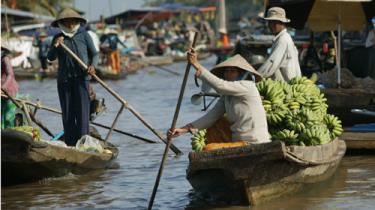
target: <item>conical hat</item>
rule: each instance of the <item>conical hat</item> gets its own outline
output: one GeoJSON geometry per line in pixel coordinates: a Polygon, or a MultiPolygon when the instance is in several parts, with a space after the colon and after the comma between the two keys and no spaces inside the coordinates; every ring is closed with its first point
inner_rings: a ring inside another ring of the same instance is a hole
{"type": "Polygon", "coordinates": [[[245,71],[247,71],[251,73],[255,76],[256,80],[256,82],[258,82],[262,80],[262,76],[244,59],[241,55],[237,54],[236,55],[217,65],[211,70],[212,73],[221,78],[224,78],[224,71],[225,67],[236,67],[245,71]]]}
{"type": "Polygon", "coordinates": [[[55,21],[54,20],[51,24],[52,27],[58,27],[58,22],[64,19],[67,19],[72,18],[76,19],[82,23],[82,24],[86,24],[87,22],[87,20],[85,19],[75,11],[73,9],[69,8],[65,8],[59,13],[55,21]]]}

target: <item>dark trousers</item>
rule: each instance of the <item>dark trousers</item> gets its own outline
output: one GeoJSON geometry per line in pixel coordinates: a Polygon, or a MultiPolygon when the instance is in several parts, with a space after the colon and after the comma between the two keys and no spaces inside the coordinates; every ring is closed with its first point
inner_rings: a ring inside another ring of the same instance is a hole
{"type": "Polygon", "coordinates": [[[89,90],[88,88],[89,82],[81,79],[73,78],[66,82],[58,81],[58,91],[59,97],[62,113],[62,118],[64,130],[64,138],[67,145],[71,146],[75,146],[77,141],[84,135],[89,134],[89,117],[90,107],[89,90]]]}
{"type": "Polygon", "coordinates": [[[47,57],[41,56],[40,55],[39,60],[40,60],[42,69],[44,70],[48,69],[48,64],[47,57]]]}

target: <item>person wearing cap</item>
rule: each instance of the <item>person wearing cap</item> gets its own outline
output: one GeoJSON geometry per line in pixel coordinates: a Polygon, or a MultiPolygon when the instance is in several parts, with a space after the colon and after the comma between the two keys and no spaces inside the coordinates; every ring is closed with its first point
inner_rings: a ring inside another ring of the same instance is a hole
{"type": "Polygon", "coordinates": [[[119,73],[121,69],[121,63],[120,52],[118,49],[118,44],[121,44],[126,49],[126,45],[119,39],[117,30],[106,28],[104,34],[100,39],[100,40],[102,47],[105,46],[110,50],[106,53],[109,59],[110,63],[112,69],[115,73],[119,73]]]}
{"type": "Polygon", "coordinates": [[[206,70],[197,60],[197,54],[193,48],[190,48],[188,52],[188,60],[196,70],[196,75],[203,81],[208,83],[221,97],[214,107],[203,116],[195,121],[180,128],[177,128],[168,132],[172,137],[176,137],[193,130],[209,128],[225,114],[229,122],[232,135],[232,141],[247,141],[251,143],[263,143],[270,142],[265,111],[262,104],[261,97],[256,87],[255,82],[260,81],[262,77],[243,57],[238,54],[217,65],[210,71],[206,70]]]}
{"type": "Polygon", "coordinates": [[[269,27],[271,31],[275,36],[272,41],[273,43],[272,47],[272,51],[269,57],[266,61],[257,71],[264,77],[287,82],[293,78],[302,75],[301,72],[298,57],[298,52],[295,46],[291,37],[287,32],[286,25],[290,20],[286,18],[285,10],[279,7],[273,7],[268,10],[267,15],[264,19],[267,20],[269,27]]]}
{"type": "Polygon", "coordinates": [[[89,115],[90,109],[89,86],[90,74],[95,74],[95,67],[98,62],[98,53],[95,49],[93,42],[89,35],[81,25],[86,24],[86,20],[80,16],[77,12],[69,8],[65,8],[60,12],[55,21],[51,22],[51,26],[60,28],[61,32],[54,37],[52,44],[48,53],[48,60],[52,61],[58,58],[58,67],[57,84],[58,92],[62,114],[62,118],[64,130],[64,138],[67,145],[74,146],[80,137],[89,133],[89,115]],[[87,71],[80,66],[61,46],[62,43],[72,50],[88,67],[87,71]]]}
{"type": "Polygon", "coordinates": [[[47,39],[48,37],[47,33],[43,31],[44,32],[40,32],[39,36],[36,40],[35,46],[39,48],[39,58],[41,65],[41,72],[43,73],[48,71],[48,59],[47,59],[49,48],[51,44],[51,40],[47,39]]]}
{"type": "MultiPolygon", "coordinates": [[[[10,54],[10,50],[8,46],[4,43],[1,43],[1,89],[6,91],[10,96],[15,97],[17,97],[16,96],[18,92],[18,85],[15,79],[15,78],[9,55],[10,54]]],[[[15,112],[16,108],[15,104],[9,99],[5,99],[1,98],[1,129],[9,128],[14,127],[15,112]]]]}

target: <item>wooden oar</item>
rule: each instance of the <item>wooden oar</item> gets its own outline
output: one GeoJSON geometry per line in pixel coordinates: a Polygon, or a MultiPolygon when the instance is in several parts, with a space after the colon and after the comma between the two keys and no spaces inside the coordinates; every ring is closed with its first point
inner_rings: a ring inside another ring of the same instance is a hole
{"type": "MultiPolygon", "coordinates": [[[[125,100],[117,93],[113,90],[96,75],[94,74],[92,75],[91,75],[96,81],[102,85],[104,89],[105,89],[111,94],[127,109],[136,117],[149,129],[162,141],[166,144],[167,144],[167,140],[155,129],[142,117],[140,113],[139,113],[125,100]]],[[[71,56],[86,70],[88,69],[88,66],[72,51],[64,44],[62,42],[61,47],[71,56]]],[[[171,144],[171,148],[173,152],[177,155],[181,155],[182,153],[175,145],[171,144]]]]}
{"type": "MultiPolygon", "coordinates": [[[[41,109],[52,112],[53,113],[60,114],[61,116],[62,112],[61,111],[54,108],[48,107],[37,103],[33,103],[33,102],[20,99],[14,99],[14,100],[19,102],[23,102],[26,104],[30,105],[39,109],[41,109]]],[[[129,136],[146,142],[149,143],[158,143],[154,141],[137,135],[120,130],[116,129],[113,129],[113,131],[129,136]]],[[[110,127],[96,122],[90,122],[90,124],[107,129],[110,129],[110,127]]],[[[1,96],[4,97],[8,98],[8,96],[4,95],[1,96]]]]}
{"type": "Polygon", "coordinates": [[[148,63],[150,66],[157,68],[161,70],[163,70],[172,74],[177,75],[175,76],[180,76],[180,73],[173,71],[168,68],[163,67],[155,65],[148,63]]]}
{"type": "MultiPolygon", "coordinates": [[[[162,159],[158,173],[152,193],[151,198],[149,202],[148,209],[151,210],[153,206],[153,204],[162,174],[167,155],[168,155],[169,146],[171,145],[171,137],[169,134],[167,137],[167,142],[162,159]]],[[[176,107],[171,127],[171,131],[175,129],[178,116],[185,89],[190,69],[191,65],[188,61],[185,72],[179,95],[178,101],[176,107]]],[[[193,40],[192,47],[194,47],[196,43],[198,35],[198,32],[195,32],[194,38],[193,40]]]]}

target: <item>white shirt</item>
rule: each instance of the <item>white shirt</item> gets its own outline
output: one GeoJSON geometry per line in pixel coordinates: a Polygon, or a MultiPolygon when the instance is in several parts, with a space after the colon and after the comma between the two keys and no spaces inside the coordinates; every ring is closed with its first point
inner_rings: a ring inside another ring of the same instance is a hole
{"type": "Polygon", "coordinates": [[[375,42],[375,29],[371,30],[368,34],[365,45],[366,48],[368,48],[372,46],[374,46],[375,42]]]}
{"type": "Polygon", "coordinates": [[[293,42],[291,36],[287,32],[285,28],[275,36],[273,40],[272,51],[270,56],[267,60],[258,70],[261,75],[266,78],[270,77],[275,80],[285,81],[287,82],[293,78],[302,75],[299,64],[298,55],[298,51],[293,42]]]}
{"type": "Polygon", "coordinates": [[[92,40],[94,45],[97,52],[99,52],[99,49],[100,41],[97,35],[97,34],[92,31],[88,30],[90,31],[87,31],[87,32],[90,36],[92,40]]]}

